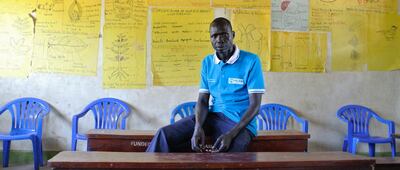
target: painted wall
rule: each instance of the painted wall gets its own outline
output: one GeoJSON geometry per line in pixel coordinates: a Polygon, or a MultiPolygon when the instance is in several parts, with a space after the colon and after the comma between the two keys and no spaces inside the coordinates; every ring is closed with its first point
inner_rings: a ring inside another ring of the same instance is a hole
{"type": "MultiPolygon", "coordinates": [[[[15,98],[31,96],[40,98],[49,102],[52,107],[52,111],[46,118],[44,122],[44,150],[69,150],[71,141],[71,120],[73,115],[79,113],[89,102],[102,97],[115,97],[127,102],[132,108],[133,112],[128,120],[128,129],[155,129],[168,124],[169,112],[178,104],[182,102],[196,100],[198,87],[194,86],[186,87],[158,87],[152,86],[151,81],[150,61],[151,57],[151,45],[149,41],[147,47],[148,75],[148,87],[144,89],[118,90],[106,90],[102,88],[102,42],[100,41],[98,68],[98,76],[90,77],[70,75],[34,73],[27,78],[0,78],[0,87],[2,91],[0,97],[0,106],[15,98]]],[[[297,111],[299,115],[310,121],[309,129],[311,135],[309,151],[334,151],[341,150],[342,140],[345,134],[346,126],[336,118],[336,111],[340,106],[351,103],[365,105],[376,111],[384,118],[394,120],[396,124],[396,128],[400,130],[400,70],[391,72],[339,72],[319,74],[315,73],[275,73],[269,72],[265,73],[266,92],[263,96],[263,103],[277,102],[290,106],[297,111]]],[[[0,118],[0,132],[7,132],[10,127],[10,118],[8,114],[2,114],[0,118]]],[[[12,149],[21,150],[31,150],[31,143],[27,141],[17,141],[12,143],[12,149]]],[[[81,119],[80,130],[85,131],[94,126],[89,116],[81,119]]],[[[376,128],[371,129],[372,133],[378,135],[386,135],[385,127],[377,124],[376,128]]],[[[377,145],[377,152],[390,152],[389,145],[377,145]]],[[[225,11],[217,8],[215,16],[225,16],[225,11]]],[[[86,145],[81,141],[77,150],[84,150],[86,145]]],[[[368,151],[367,145],[360,145],[362,153],[368,151]]],[[[149,31],[148,38],[151,36],[149,31]]],[[[151,21],[151,15],[148,20],[151,21]]]]}

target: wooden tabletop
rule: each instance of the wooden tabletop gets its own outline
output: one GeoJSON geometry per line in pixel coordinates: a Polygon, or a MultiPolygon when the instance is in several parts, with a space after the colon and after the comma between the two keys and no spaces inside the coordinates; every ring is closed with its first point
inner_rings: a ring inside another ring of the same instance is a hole
{"type": "Polygon", "coordinates": [[[303,152],[255,152],[233,153],[152,153],[130,152],[77,152],[65,151],[58,154],[47,162],[49,166],[55,168],[134,168],[146,168],[150,169],[169,168],[175,168],[179,169],[190,168],[251,168],[259,167],[268,168],[281,167],[279,168],[291,167],[322,167],[345,166],[360,166],[367,167],[375,164],[375,160],[371,158],[359,156],[355,156],[344,152],[313,152],[309,153],[303,152]]]}
{"type": "MultiPolygon", "coordinates": [[[[112,138],[129,139],[133,136],[137,137],[138,138],[152,138],[154,135],[156,131],[152,130],[111,130],[95,129],[91,129],[93,130],[89,130],[86,134],[89,138],[112,138]]],[[[310,135],[296,130],[280,130],[276,131],[258,131],[258,135],[252,140],[274,140],[287,139],[306,139],[310,138],[310,135]]]]}

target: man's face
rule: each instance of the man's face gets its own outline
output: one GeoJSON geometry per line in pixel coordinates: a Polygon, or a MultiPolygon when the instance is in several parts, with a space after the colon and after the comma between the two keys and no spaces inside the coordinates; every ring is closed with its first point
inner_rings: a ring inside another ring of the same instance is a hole
{"type": "Polygon", "coordinates": [[[222,24],[215,24],[210,27],[210,40],[214,49],[218,52],[228,52],[233,46],[234,33],[229,27],[229,26],[222,24]]]}

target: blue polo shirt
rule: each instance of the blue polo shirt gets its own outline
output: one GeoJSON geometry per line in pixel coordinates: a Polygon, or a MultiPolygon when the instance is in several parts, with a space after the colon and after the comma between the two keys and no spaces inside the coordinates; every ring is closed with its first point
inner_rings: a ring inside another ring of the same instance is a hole
{"type": "MultiPolygon", "coordinates": [[[[219,60],[216,54],[206,56],[202,62],[201,79],[199,93],[209,93],[212,97],[212,102],[210,108],[210,112],[218,112],[222,113],[234,122],[239,122],[241,118],[245,113],[249,106],[249,93],[265,93],[264,85],[263,74],[258,56],[252,53],[241,50],[236,45],[235,51],[229,60],[225,63],[219,60]]],[[[256,121],[254,118],[247,127],[255,136],[256,134],[256,121]]]]}

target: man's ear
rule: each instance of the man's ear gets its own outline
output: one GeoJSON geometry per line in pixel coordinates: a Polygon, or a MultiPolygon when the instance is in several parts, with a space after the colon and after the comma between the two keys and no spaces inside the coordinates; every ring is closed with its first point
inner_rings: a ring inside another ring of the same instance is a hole
{"type": "Polygon", "coordinates": [[[235,33],[236,32],[232,31],[232,36],[234,40],[235,37],[235,33]]]}

